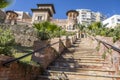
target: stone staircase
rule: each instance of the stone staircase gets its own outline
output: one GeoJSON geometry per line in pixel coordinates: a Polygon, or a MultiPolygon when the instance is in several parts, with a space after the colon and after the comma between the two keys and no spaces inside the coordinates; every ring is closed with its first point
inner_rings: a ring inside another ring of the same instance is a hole
{"type": "Polygon", "coordinates": [[[52,63],[51,64],[44,73],[44,74],[39,76],[38,79],[39,80],[119,80],[120,78],[120,76],[116,75],[115,75],[110,74],[114,72],[114,70],[111,70],[104,66],[108,64],[108,62],[105,62],[103,58],[102,60],[102,57],[98,55],[95,49],[90,46],[87,45],[83,38],[83,40],[82,40],[77,40],[77,42],[76,43],[72,45],[72,47],[67,50],[58,58],[52,63]]]}

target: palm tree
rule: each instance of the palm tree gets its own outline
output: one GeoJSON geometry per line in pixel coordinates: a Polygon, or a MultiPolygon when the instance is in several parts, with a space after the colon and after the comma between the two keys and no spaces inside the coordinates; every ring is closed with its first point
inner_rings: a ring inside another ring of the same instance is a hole
{"type": "Polygon", "coordinates": [[[48,22],[42,22],[40,23],[35,23],[33,27],[36,29],[37,29],[38,33],[38,38],[41,40],[46,40],[50,39],[49,30],[48,28],[50,28],[48,27],[52,25],[48,22]]]}
{"type": "Polygon", "coordinates": [[[62,32],[62,29],[56,25],[51,23],[47,21],[46,22],[36,23],[35,23],[33,27],[36,29],[37,29],[39,38],[41,40],[47,40],[54,37],[60,37],[60,33],[62,32]]]}
{"type": "Polygon", "coordinates": [[[91,34],[96,35],[105,35],[106,33],[106,28],[104,27],[108,24],[103,25],[101,22],[94,22],[88,26],[88,28],[91,34]]]}

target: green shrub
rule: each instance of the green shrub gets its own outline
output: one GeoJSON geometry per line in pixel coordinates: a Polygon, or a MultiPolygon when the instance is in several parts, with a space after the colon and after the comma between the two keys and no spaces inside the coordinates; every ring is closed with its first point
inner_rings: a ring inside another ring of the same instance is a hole
{"type": "Polygon", "coordinates": [[[102,55],[102,58],[105,59],[106,59],[106,53],[105,51],[102,55]]]}
{"type": "Polygon", "coordinates": [[[11,56],[12,55],[12,51],[11,51],[13,47],[14,43],[14,37],[10,31],[11,30],[6,30],[0,29],[0,54],[8,55],[11,56]]]}

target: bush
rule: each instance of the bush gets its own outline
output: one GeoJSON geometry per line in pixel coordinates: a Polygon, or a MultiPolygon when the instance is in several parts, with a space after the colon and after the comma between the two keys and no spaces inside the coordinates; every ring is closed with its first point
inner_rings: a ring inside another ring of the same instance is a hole
{"type": "Polygon", "coordinates": [[[14,43],[14,38],[11,32],[9,31],[11,30],[6,30],[0,29],[0,54],[2,54],[10,56],[12,55],[12,51],[11,51],[13,47],[14,43]]]}

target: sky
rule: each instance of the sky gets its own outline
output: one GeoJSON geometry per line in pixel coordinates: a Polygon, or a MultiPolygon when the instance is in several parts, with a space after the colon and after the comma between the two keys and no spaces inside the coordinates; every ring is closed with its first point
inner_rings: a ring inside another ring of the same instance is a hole
{"type": "Polygon", "coordinates": [[[54,4],[55,9],[56,13],[53,17],[58,19],[62,19],[63,17],[63,19],[67,17],[66,14],[66,13],[68,10],[83,9],[89,9],[96,12],[100,12],[108,17],[109,17],[115,14],[119,14],[120,16],[120,0],[13,0],[13,3],[8,7],[4,9],[6,10],[10,10],[21,11],[30,12],[31,16],[32,15],[31,8],[37,8],[37,5],[35,4],[41,4],[45,3],[54,4]]]}

